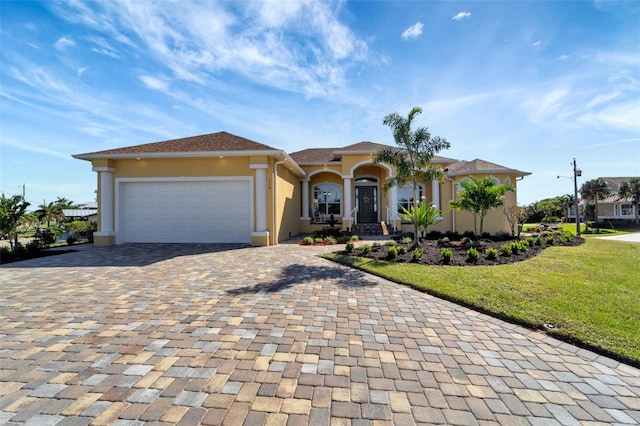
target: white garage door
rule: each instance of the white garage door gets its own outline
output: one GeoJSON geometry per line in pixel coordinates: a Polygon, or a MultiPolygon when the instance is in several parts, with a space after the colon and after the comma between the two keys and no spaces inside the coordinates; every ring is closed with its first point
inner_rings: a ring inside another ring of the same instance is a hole
{"type": "Polygon", "coordinates": [[[251,239],[250,206],[251,193],[249,181],[147,181],[145,182],[121,182],[119,186],[119,211],[117,239],[119,243],[133,242],[150,243],[250,243],[251,239]]]}

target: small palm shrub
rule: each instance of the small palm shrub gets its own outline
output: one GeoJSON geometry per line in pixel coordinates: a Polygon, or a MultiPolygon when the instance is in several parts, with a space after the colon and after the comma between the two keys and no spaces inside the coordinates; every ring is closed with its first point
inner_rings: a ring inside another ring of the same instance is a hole
{"type": "Polygon", "coordinates": [[[371,247],[368,243],[364,243],[360,248],[363,254],[367,254],[371,252],[371,247]]]}
{"type": "Polygon", "coordinates": [[[485,251],[485,256],[486,254],[487,259],[493,260],[497,258],[498,252],[498,250],[492,247],[488,247],[485,251]]]}
{"type": "Polygon", "coordinates": [[[351,241],[350,241],[345,244],[345,250],[347,253],[351,253],[353,250],[355,246],[353,242],[351,241]]]}
{"type": "Polygon", "coordinates": [[[549,235],[545,236],[545,241],[547,245],[553,245],[554,243],[554,239],[552,235],[549,235]]]}
{"type": "Polygon", "coordinates": [[[399,241],[403,244],[411,244],[413,241],[414,240],[410,237],[404,237],[399,241]]]}
{"type": "Polygon", "coordinates": [[[437,240],[437,243],[438,247],[449,247],[450,243],[450,239],[448,237],[444,237],[437,240]]]}
{"type": "Polygon", "coordinates": [[[313,240],[314,243],[320,244],[324,242],[324,239],[322,237],[318,237],[313,240]]]}
{"type": "Polygon", "coordinates": [[[361,238],[357,235],[352,235],[349,237],[349,241],[359,241],[360,239],[361,238]]]}
{"type": "Polygon", "coordinates": [[[471,249],[467,250],[467,258],[470,262],[474,262],[478,260],[480,255],[480,254],[478,250],[474,248],[469,248],[471,249]]]}
{"type": "Polygon", "coordinates": [[[444,263],[449,264],[453,257],[453,253],[450,249],[446,248],[442,248],[440,252],[442,258],[444,263]]]}
{"type": "Polygon", "coordinates": [[[376,241],[372,243],[372,247],[375,248],[381,247],[382,246],[380,242],[376,241]]]}
{"type": "Polygon", "coordinates": [[[424,250],[420,248],[415,248],[413,252],[412,253],[412,260],[416,262],[420,260],[424,254],[424,250]]]}
{"type": "Polygon", "coordinates": [[[392,259],[398,256],[398,249],[394,246],[390,246],[388,249],[388,258],[392,259]]]}
{"type": "Polygon", "coordinates": [[[388,240],[385,242],[385,246],[394,246],[396,245],[396,241],[394,240],[388,240]]]}
{"type": "Polygon", "coordinates": [[[327,244],[328,244],[332,245],[337,244],[337,240],[335,237],[331,236],[326,236],[328,237],[325,237],[323,242],[327,244]]]}
{"type": "Polygon", "coordinates": [[[398,254],[405,254],[407,251],[406,247],[402,246],[399,246],[398,248],[397,246],[398,254]]]}
{"type": "Polygon", "coordinates": [[[538,235],[535,239],[534,244],[538,246],[540,246],[542,243],[542,237],[538,235]]]}
{"type": "Polygon", "coordinates": [[[302,242],[303,245],[312,245],[314,242],[314,238],[309,236],[306,237],[305,236],[302,242]]]}

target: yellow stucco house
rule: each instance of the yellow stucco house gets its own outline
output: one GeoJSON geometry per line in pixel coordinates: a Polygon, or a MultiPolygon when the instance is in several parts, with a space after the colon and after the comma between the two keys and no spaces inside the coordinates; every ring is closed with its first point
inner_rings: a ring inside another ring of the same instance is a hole
{"type": "MultiPolygon", "coordinates": [[[[281,150],[225,132],[210,134],[76,155],[74,158],[90,161],[98,177],[98,230],[93,237],[96,245],[132,243],[244,243],[259,246],[276,244],[300,233],[308,233],[327,226],[327,222],[332,216],[343,229],[353,229],[364,224],[386,222],[391,229],[411,231],[411,224],[404,224],[397,213],[400,205],[408,206],[411,202],[412,187],[392,188],[387,195],[381,190],[385,179],[395,173],[393,167],[385,164],[373,164],[374,152],[388,146],[370,142],[362,142],[340,148],[307,149],[289,154],[281,150]]],[[[444,169],[447,178],[442,182],[432,181],[420,183],[419,195],[439,207],[442,213],[440,220],[432,229],[443,231],[473,231],[473,218],[468,212],[452,212],[447,205],[460,189],[459,181],[471,175],[478,177],[493,176],[497,182],[517,186],[517,181],[529,173],[480,160],[462,161],[436,156],[432,161],[444,169]]],[[[485,230],[492,233],[510,230],[502,209],[490,212],[485,221],[485,230]]],[[[510,192],[506,195],[505,206],[516,205],[516,193],[510,192]]]]}

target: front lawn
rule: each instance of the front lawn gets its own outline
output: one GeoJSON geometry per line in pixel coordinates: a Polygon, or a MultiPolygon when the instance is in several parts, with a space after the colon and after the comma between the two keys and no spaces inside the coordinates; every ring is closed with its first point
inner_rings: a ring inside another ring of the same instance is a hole
{"type": "Polygon", "coordinates": [[[561,339],[607,354],[636,365],[640,365],[640,283],[638,271],[640,256],[640,245],[607,240],[589,239],[583,245],[570,247],[549,247],[535,257],[521,262],[505,265],[466,267],[444,266],[427,266],[409,263],[396,263],[330,253],[327,258],[424,291],[533,328],[543,329],[561,339]]]}

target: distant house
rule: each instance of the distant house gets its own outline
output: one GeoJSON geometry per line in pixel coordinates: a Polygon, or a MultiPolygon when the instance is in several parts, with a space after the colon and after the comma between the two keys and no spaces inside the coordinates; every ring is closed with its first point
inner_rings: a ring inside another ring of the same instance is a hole
{"type": "MultiPolygon", "coordinates": [[[[379,224],[384,221],[394,229],[411,231],[411,225],[403,222],[398,213],[400,206],[408,207],[412,200],[412,187],[394,188],[384,195],[381,185],[396,172],[391,165],[373,163],[373,153],[388,146],[372,142],[362,142],[338,148],[310,148],[289,154],[281,150],[225,132],[75,155],[79,159],[90,161],[98,177],[98,228],[94,240],[98,246],[134,242],[186,242],[249,243],[253,245],[273,245],[300,233],[308,233],[325,227],[332,216],[342,229],[353,229],[364,224],[379,224]]],[[[462,232],[474,229],[471,213],[450,211],[448,201],[456,197],[461,188],[459,183],[471,175],[478,177],[492,176],[497,183],[516,186],[518,180],[530,173],[481,160],[463,161],[436,156],[432,162],[442,167],[446,174],[445,181],[420,182],[417,195],[441,209],[441,219],[433,230],[462,232]]],[[[485,221],[485,230],[492,233],[509,231],[510,227],[501,208],[489,213],[485,221]]],[[[517,206],[516,193],[508,192],[505,198],[505,206],[517,206]]]]}
{"type": "Polygon", "coordinates": [[[619,194],[619,189],[622,184],[629,181],[633,177],[603,177],[602,179],[606,182],[610,192],[610,195],[603,199],[598,201],[598,220],[630,221],[635,220],[636,214],[636,208],[631,197],[621,197],[619,194]]]}

